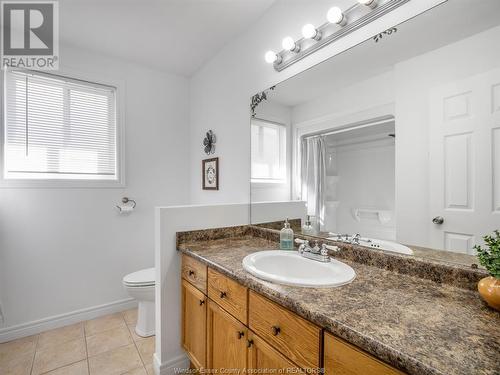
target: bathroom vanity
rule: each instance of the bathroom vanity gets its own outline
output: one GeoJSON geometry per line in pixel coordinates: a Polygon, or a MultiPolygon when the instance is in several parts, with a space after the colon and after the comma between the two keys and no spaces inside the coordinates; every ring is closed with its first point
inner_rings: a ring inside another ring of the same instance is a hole
{"type": "Polygon", "coordinates": [[[342,250],[333,256],[355,269],[356,277],[350,284],[334,288],[307,288],[281,285],[256,278],[243,269],[242,262],[245,256],[259,251],[279,248],[277,231],[250,226],[177,233],[177,247],[182,253],[182,343],[194,368],[235,373],[243,371],[269,373],[319,372],[322,368],[328,374],[497,374],[500,370],[498,355],[500,351],[500,314],[486,307],[473,288],[485,271],[417,260],[413,257],[340,244],[342,250]]]}

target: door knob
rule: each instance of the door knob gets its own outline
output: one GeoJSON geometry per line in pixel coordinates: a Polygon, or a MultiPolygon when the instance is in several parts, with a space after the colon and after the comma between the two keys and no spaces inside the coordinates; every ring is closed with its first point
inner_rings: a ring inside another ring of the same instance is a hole
{"type": "Polygon", "coordinates": [[[220,293],[220,297],[221,299],[226,297],[227,296],[226,292],[221,291],[220,293]]]}
{"type": "Polygon", "coordinates": [[[439,216],[432,218],[432,222],[435,224],[440,225],[444,223],[444,218],[440,216],[439,216]]]}
{"type": "Polygon", "coordinates": [[[237,334],[237,338],[240,339],[243,337],[244,337],[244,331],[238,331],[237,334]]]}

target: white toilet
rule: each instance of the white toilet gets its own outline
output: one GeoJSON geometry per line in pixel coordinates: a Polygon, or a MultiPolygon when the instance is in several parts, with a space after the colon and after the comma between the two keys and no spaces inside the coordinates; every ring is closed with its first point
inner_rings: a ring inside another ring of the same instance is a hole
{"type": "Polygon", "coordinates": [[[126,275],[123,279],[123,283],[129,295],[138,301],[138,311],[137,324],[134,331],[140,336],[145,337],[151,336],[155,334],[155,268],[148,268],[126,275]]]}

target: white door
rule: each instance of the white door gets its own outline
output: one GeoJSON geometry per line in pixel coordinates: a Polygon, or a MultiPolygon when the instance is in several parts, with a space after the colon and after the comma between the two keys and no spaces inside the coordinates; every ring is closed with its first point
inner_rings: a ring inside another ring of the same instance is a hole
{"type": "Polygon", "coordinates": [[[430,91],[430,209],[431,217],[429,217],[431,247],[470,254],[474,254],[473,245],[482,243],[482,236],[500,228],[500,70],[495,70],[436,88],[430,91]],[[437,218],[436,223],[432,222],[433,218],[437,218]]]}

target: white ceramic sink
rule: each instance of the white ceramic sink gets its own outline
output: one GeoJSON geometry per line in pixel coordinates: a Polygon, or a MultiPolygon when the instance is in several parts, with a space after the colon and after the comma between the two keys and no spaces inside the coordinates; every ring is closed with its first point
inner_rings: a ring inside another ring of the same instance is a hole
{"type": "Polygon", "coordinates": [[[243,268],[248,272],[255,276],[264,280],[281,284],[304,287],[335,287],[347,284],[353,281],[356,275],[354,270],[348,265],[333,259],[326,263],[308,259],[301,256],[295,251],[271,250],[267,250],[250,254],[243,259],[243,268]]]}

